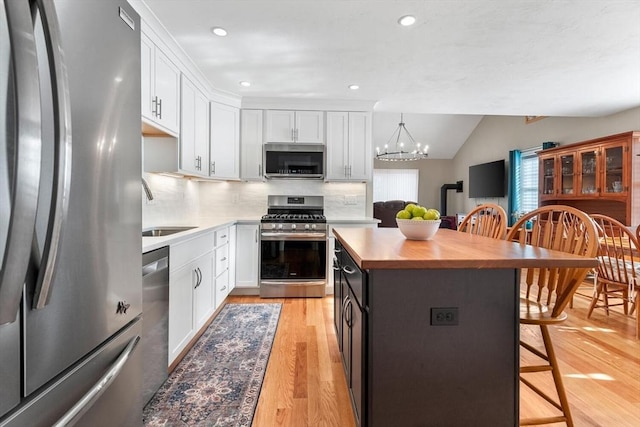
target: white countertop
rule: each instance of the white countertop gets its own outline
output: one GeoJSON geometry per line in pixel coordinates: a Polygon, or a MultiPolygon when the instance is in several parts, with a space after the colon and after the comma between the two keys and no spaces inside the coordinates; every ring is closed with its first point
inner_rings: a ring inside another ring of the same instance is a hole
{"type": "MultiPolygon", "coordinates": [[[[204,233],[223,227],[227,227],[236,224],[260,224],[260,217],[254,217],[238,218],[226,217],[206,220],[195,223],[188,223],[180,224],[176,223],[168,224],[160,224],[143,228],[146,229],[154,227],[169,226],[194,226],[196,228],[166,236],[152,237],[142,237],[142,252],[148,252],[166,246],[179,243],[197,236],[204,233]]],[[[375,224],[380,222],[379,220],[371,217],[353,218],[345,218],[327,217],[327,224],[375,224]]]]}

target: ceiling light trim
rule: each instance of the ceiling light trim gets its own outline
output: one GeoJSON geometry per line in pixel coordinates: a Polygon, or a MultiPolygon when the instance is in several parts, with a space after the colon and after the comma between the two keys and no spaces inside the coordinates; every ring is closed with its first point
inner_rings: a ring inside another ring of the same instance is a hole
{"type": "Polygon", "coordinates": [[[224,37],[228,35],[228,31],[221,27],[213,27],[212,26],[211,31],[214,35],[221,37],[224,37]]]}
{"type": "Polygon", "coordinates": [[[415,16],[411,15],[404,15],[398,19],[398,24],[402,26],[407,27],[414,25],[416,23],[416,19],[415,16]]]}

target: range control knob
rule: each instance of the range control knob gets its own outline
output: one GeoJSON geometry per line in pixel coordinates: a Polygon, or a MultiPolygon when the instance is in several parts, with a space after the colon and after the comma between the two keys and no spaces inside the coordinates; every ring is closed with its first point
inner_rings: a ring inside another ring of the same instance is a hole
{"type": "Polygon", "coordinates": [[[278,229],[281,230],[283,229],[283,225],[282,224],[278,224],[278,229]]]}
{"type": "Polygon", "coordinates": [[[274,223],[275,224],[271,224],[271,229],[276,229],[276,224],[274,223]]]}
{"type": "Polygon", "coordinates": [[[296,224],[292,224],[291,227],[292,230],[296,230],[297,226],[296,224]]]}
{"type": "Polygon", "coordinates": [[[312,224],[311,227],[312,230],[316,230],[316,224],[312,224]]]}
{"type": "Polygon", "coordinates": [[[310,229],[310,225],[309,224],[305,224],[305,230],[309,230],[310,229]]]}

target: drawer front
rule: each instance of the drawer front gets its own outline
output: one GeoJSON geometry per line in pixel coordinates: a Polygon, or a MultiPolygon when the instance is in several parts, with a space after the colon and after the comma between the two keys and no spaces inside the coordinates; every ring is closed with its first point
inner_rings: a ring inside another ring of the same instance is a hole
{"type": "Polygon", "coordinates": [[[216,249],[216,268],[215,272],[216,276],[218,276],[228,269],[229,265],[229,245],[225,245],[216,249]]]}
{"type": "Polygon", "coordinates": [[[219,275],[215,280],[215,294],[216,308],[219,307],[223,300],[226,298],[230,291],[228,270],[219,275]]]}
{"type": "Polygon", "coordinates": [[[218,247],[227,244],[229,241],[229,229],[230,228],[226,227],[215,231],[215,246],[218,247]]]}
{"type": "Polygon", "coordinates": [[[355,297],[356,301],[361,308],[365,306],[364,283],[365,277],[363,273],[355,263],[347,252],[343,249],[341,261],[342,261],[342,273],[345,278],[355,297]]]}
{"type": "Polygon", "coordinates": [[[214,232],[210,232],[179,243],[174,245],[170,245],[170,257],[169,262],[170,272],[174,271],[200,256],[203,254],[212,250],[214,242],[214,232]]]}

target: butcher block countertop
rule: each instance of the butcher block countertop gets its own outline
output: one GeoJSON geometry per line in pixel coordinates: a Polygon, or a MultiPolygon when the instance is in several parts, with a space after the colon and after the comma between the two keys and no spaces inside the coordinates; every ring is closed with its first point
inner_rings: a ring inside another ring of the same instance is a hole
{"type": "Polygon", "coordinates": [[[588,258],[505,241],[478,236],[447,229],[439,229],[433,239],[428,241],[407,240],[398,228],[335,228],[333,232],[361,269],[505,269],[535,267],[558,267],[591,268],[597,266],[597,258],[588,258]]]}

